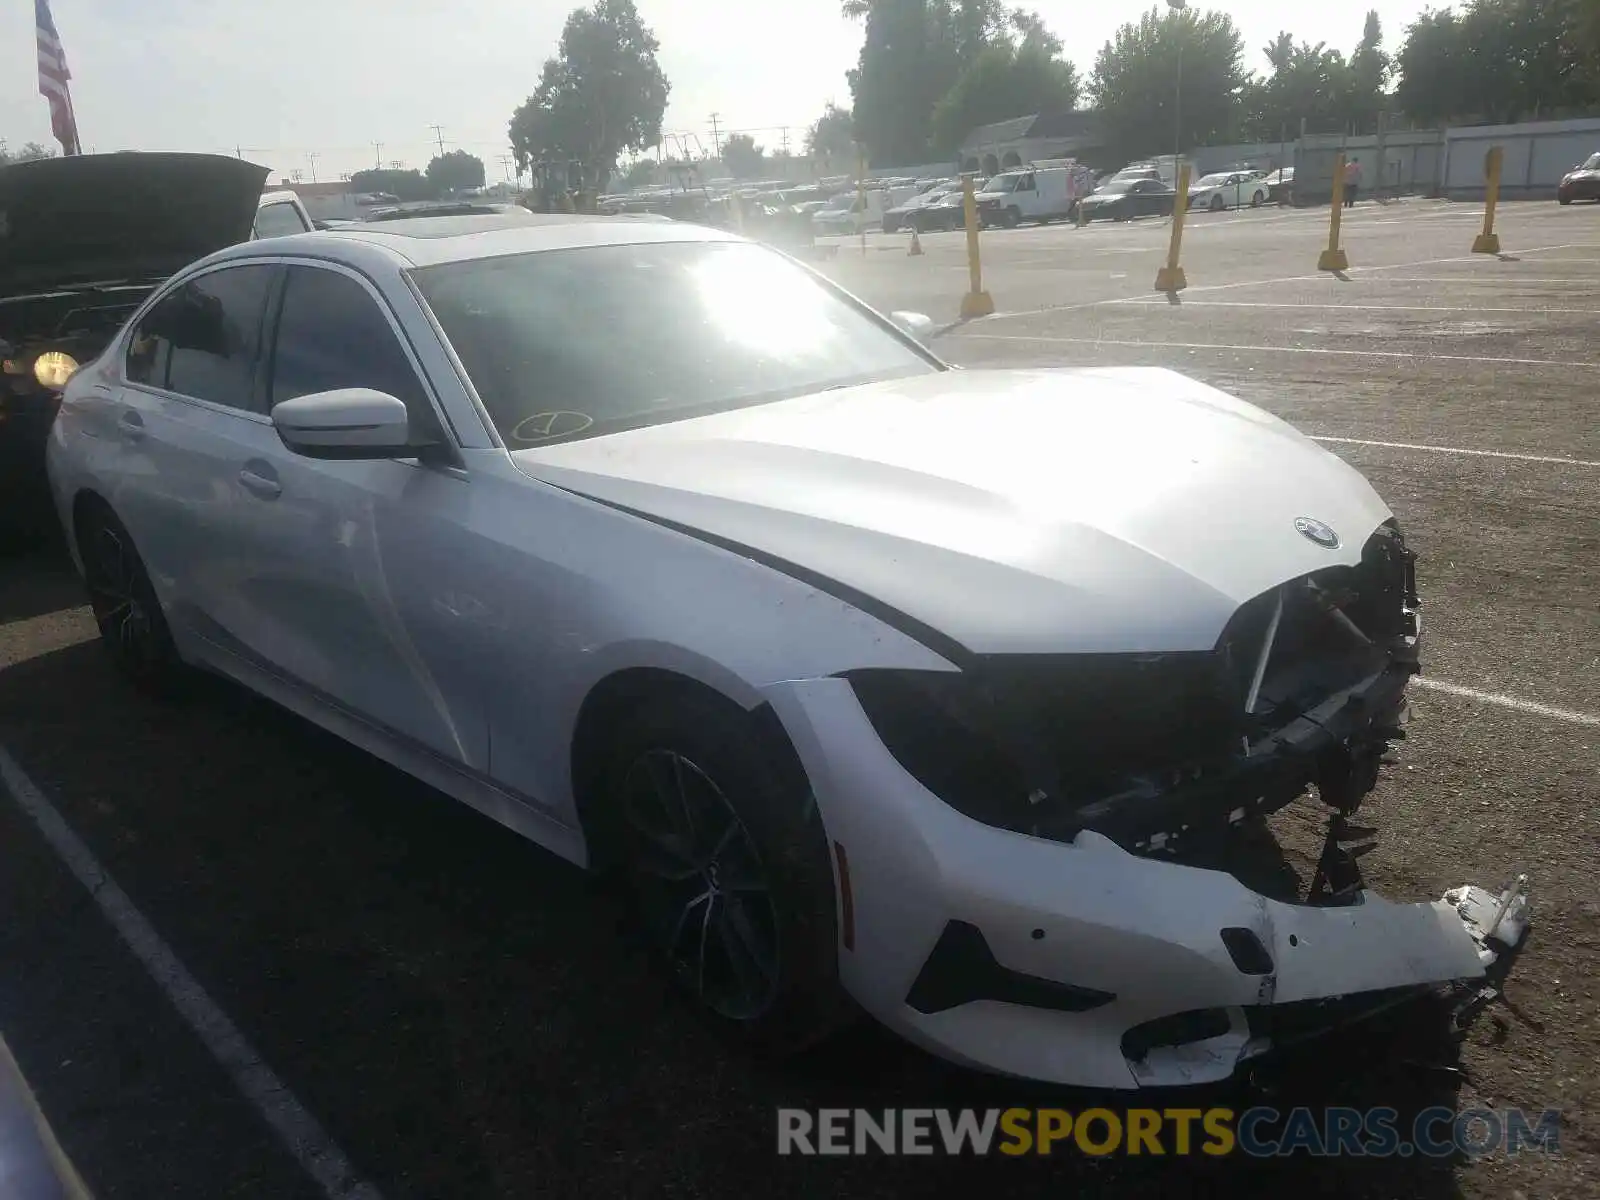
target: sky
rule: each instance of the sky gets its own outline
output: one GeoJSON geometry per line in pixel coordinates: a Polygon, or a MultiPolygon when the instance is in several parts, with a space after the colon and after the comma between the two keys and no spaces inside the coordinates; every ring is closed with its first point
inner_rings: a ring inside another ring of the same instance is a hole
{"type": "MultiPolygon", "coordinates": [[[[509,115],[532,91],[575,0],[476,0],[471,5],[431,0],[279,0],[267,5],[225,0],[51,0],[72,75],[73,99],[85,152],[136,149],[235,152],[273,169],[275,180],[296,170],[325,181],[381,161],[422,168],[439,147],[464,148],[484,159],[491,182],[502,178],[509,115]]],[[[845,72],[857,60],[861,26],[839,16],[836,0],[788,0],[778,7],[731,5],[711,0],[636,0],[661,44],[659,58],[672,87],[665,129],[710,147],[713,113],[721,132],[746,131],[767,148],[781,147],[784,127],[797,151],[807,126],[830,100],[849,106],[845,72]]],[[[1268,0],[1190,1],[1230,12],[1244,34],[1250,70],[1265,70],[1262,48],[1281,30],[1347,51],[1358,41],[1367,9],[1378,9],[1391,50],[1428,0],[1320,0],[1311,4],[1268,0]]],[[[51,144],[46,102],[36,89],[32,0],[0,0],[0,135],[13,149],[32,139],[51,144]]],[[[1153,0],[1040,0],[1036,6],[1084,74],[1119,24],[1137,19],[1153,0]]]]}

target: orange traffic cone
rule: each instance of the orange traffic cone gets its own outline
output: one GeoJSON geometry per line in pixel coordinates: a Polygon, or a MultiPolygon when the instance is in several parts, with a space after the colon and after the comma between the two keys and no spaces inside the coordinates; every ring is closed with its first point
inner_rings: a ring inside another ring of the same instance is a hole
{"type": "Polygon", "coordinates": [[[919,231],[914,225],[912,228],[912,236],[908,252],[908,256],[920,256],[925,253],[921,245],[919,231]]]}

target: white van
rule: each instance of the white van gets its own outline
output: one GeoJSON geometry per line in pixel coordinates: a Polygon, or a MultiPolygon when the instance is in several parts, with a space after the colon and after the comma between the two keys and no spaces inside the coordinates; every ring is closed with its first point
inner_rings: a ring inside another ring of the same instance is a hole
{"type": "Polygon", "coordinates": [[[975,198],[979,218],[985,228],[995,225],[1014,227],[1025,221],[1047,222],[1066,218],[1083,190],[1079,172],[1073,168],[1063,167],[1036,168],[1032,166],[1012,169],[990,178],[975,198]]]}

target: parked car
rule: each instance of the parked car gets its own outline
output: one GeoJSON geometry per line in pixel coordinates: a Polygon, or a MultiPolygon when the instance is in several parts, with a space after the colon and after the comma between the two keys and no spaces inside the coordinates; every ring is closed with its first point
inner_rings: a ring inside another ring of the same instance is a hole
{"type": "Polygon", "coordinates": [[[297,194],[291,190],[265,192],[260,198],[251,236],[258,239],[307,232],[317,228],[326,228],[325,224],[314,221],[297,194]]]}
{"type": "Polygon", "coordinates": [[[1558,200],[1563,206],[1577,200],[1600,200],[1600,153],[1596,153],[1577,166],[1562,179],[1558,189],[1558,200]]]}
{"type": "Polygon", "coordinates": [[[882,188],[874,187],[861,192],[852,190],[834,197],[824,206],[811,213],[812,226],[817,233],[834,235],[859,233],[873,225],[881,225],[886,208],[890,205],[889,193],[882,188]]]}
{"type": "Polygon", "coordinates": [[[1270,196],[1270,186],[1260,174],[1240,172],[1225,172],[1205,176],[1190,186],[1188,206],[1191,210],[1206,210],[1217,212],[1232,208],[1259,207],[1267,203],[1270,196]]]}
{"type": "Polygon", "coordinates": [[[888,233],[896,232],[903,227],[914,227],[913,214],[942,200],[953,191],[960,192],[960,183],[955,181],[941,181],[887,210],[883,213],[882,229],[888,233]]]}
{"type": "Polygon", "coordinates": [[[1027,167],[1000,173],[990,178],[975,198],[979,217],[985,229],[997,225],[1013,228],[1027,221],[1045,223],[1066,218],[1078,198],[1081,185],[1080,173],[1068,167],[1039,168],[1027,167]]]}
{"type": "MultiPolygon", "coordinates": [[[[959,182],[952,190],[933,202],[913,212],[907,221],[921,233],[961,229],[965,227],[964,192],[959,182]]],[[[979,178],[973,180],[974,194],[982,190],[986,180],[979,178]]]]}
{"type": "Polygon", "coordinates": [[[1269,202],[1277,204],[1293,204],[1293,188],[1295,168],[1281,168],[1264,176],[1269,190],[1269,202]]]}
{"type": "Polygon", "coordinates": [[[81,365],[91,362],[153,288],[182,266],[221,247],[252,238],[254,225],[270,206],[276,222],[282,201],[262,192],[268,169],[231,156],[133,152],[52,158],[0,166],[0,502],[0,540],[28,539],[53,526],[44,469],[44,448],[63,384],[81,365]]]}
{"type": "Polygon", "coordinates": [[[1266,895],[1229,873],[1227,846],[1259,852],[1257,819],[1306,793],[1350,813],[1373,786],[1418,663],[1414,559],[1389,508],[1355,469],[1263,410],[1167,369],[952,370],[906,331],[926,321],[883,316],[769,248],[688,223],[501,216],[426,219],[236,245],[187,267],[142,303],[102,356],[69,380],[48,447],[53,499],[111,661],[144,689],[173,695],[195,667],[229,676],[574,862],[616,876],[640,925],[691,999],[755,1045],[794,1050],[862,1009],[936,1054],[1014,1076],[1121,1089],[1216,1081],[1289,1037],[1392,1003],[1398,990],[1480,979],[1526,927],[1526,900],[1475,890],[1430,903],[1391,903],[1347,880],[1355,860],[1331,839],[1323,857],[1336,893],[1266,895]]]}
{"type": "Polygon", "coordinates": [[[1114,179],[1081,202],[1082,219],[1085,223],[1100,219],[1127,220],[1142,216],[1171,215],[1175,207],[1176,190],[1159,180],[1150,178],[1114,179]]]}

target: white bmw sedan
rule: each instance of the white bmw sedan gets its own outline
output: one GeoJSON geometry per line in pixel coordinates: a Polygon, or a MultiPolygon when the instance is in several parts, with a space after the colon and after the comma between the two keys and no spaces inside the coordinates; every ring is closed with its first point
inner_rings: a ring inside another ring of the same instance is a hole
{"type": "Polygon", "coordinates": [[[1526,928],[1524,897],[1464,887],[1435,902],[1390,903],[1364,888],[1341,842],[1402,723],[1418,642],[1412,560],[1390,511],[1357,472],[1265,412],[1167,370],[953,371],[899,326],[775,251],[695,225],[568,217],[516,223],[456,216],[237,245],[191,265],[151,295],[105,352],[68,381],[47,452],[53,494],[112,660],[151,692],[172,693],[196,667],[231,677],[571,860],[625,881],[642,925],[694,1000],[763,1047],[802,1046],[859,1008],[944,1057],[1006,1074],[1118,1088],[1217,1080],[1273,1045],[1279,1016],[1303,1031],[1427,987],[1480,979],[1526,928]],[[1335,812],[1319,877],[1304,897],[1252,883],[1234,858],[1269,814],[1313,787],[1335,812]]]}

